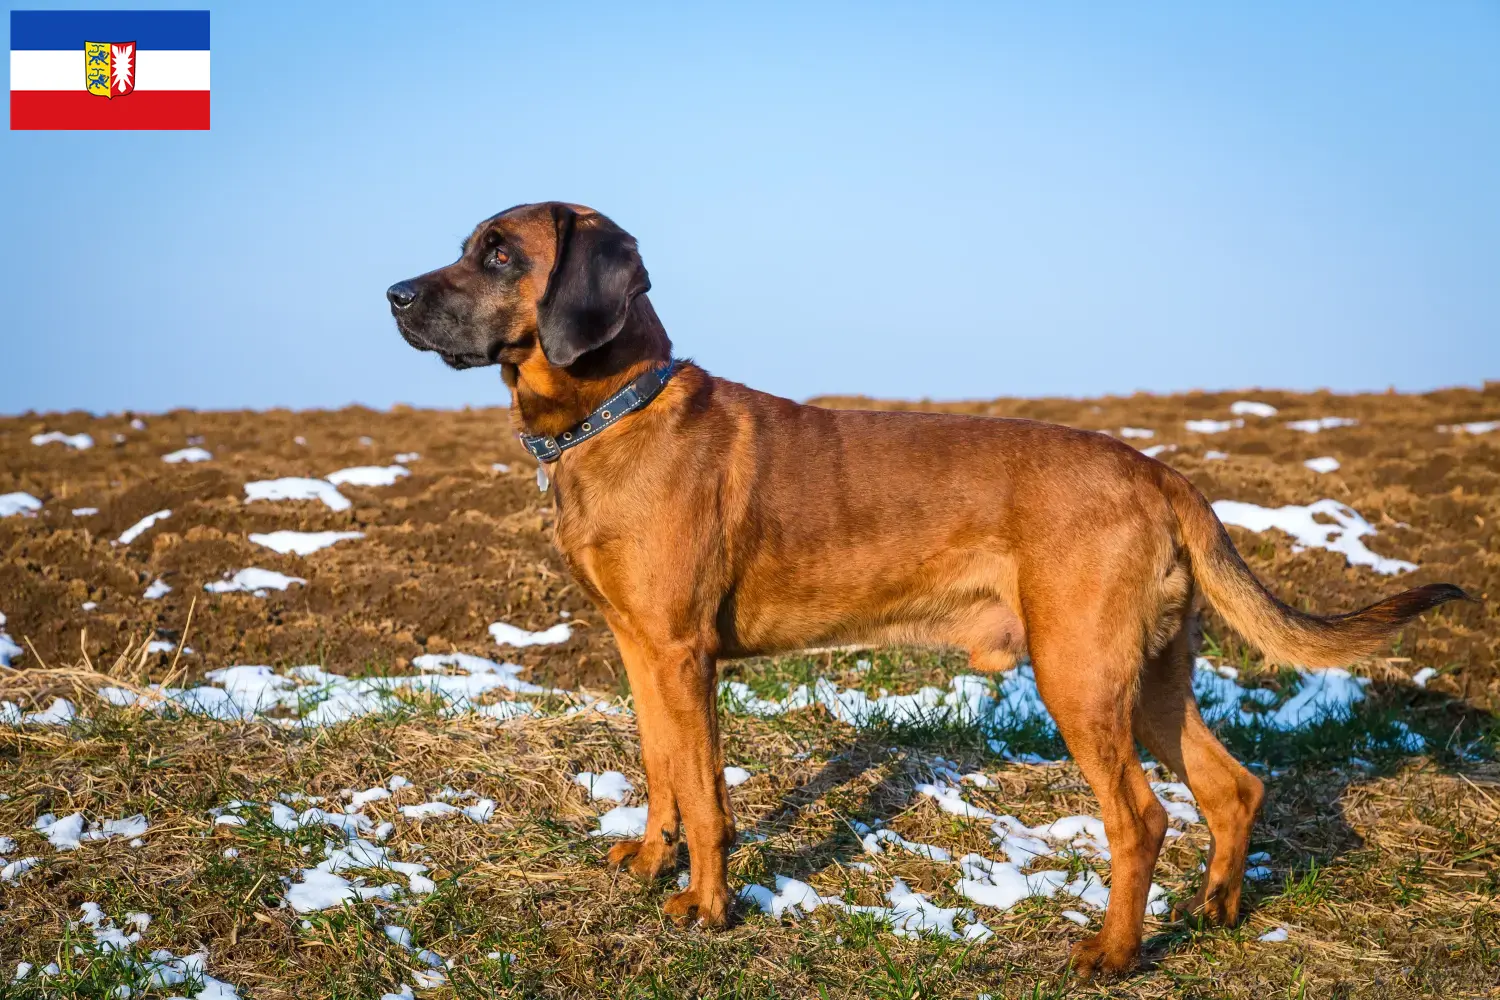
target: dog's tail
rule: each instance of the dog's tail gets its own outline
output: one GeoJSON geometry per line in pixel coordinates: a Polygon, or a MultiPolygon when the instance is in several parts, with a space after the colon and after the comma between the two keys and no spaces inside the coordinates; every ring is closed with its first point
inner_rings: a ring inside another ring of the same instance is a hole
{"type": "Polygon", "coordinates": [[[1288,606],[1272,595],[1248,568],[1207,500],[1187,479],[1170,469],[1163,476],[1163,489],[1177,517],[1190,556],[1194,578],[1208,600],[1230,625],[1274,662],[1316,666],[1339,666],[1384,648],[1405,624],[1428,610],[1453,600],[1473,600],[1463,589],[1451,584],[1430,584],[1400,593],[1356,612],[1332,616],[1311,615],[1288,606]]]}

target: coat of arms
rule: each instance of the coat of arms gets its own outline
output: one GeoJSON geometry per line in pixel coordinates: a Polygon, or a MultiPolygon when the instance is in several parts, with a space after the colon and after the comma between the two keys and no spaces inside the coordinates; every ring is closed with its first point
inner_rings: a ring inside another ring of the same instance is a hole
{"type": "Polygon", "coordinates": [[[136,42],[85,42],[85,71],[88,93],[109,98],[129,94],[134,90],[136,73],[136,42]]]}

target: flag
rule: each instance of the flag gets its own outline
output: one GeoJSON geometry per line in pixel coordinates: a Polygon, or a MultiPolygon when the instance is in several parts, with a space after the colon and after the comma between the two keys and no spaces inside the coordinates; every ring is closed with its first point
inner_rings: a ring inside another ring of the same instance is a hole
{"type": "Polygon", "coordinates": [[[206,129],[210,128],[209,11],[81,11],[11,11],[10,94],[10,129],[206,129]]]}

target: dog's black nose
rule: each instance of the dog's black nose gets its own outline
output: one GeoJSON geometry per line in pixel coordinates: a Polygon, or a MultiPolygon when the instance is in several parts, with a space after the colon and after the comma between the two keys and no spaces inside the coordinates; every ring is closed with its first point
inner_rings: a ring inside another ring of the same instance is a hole
{"type": "Polygon", "coordinates": [[[418,297],[418,290],[414,284],[408,281],[403,281],[392,285],[387,291],[387,298],[395,309],[405,309],[410,307],[418,297]]]}

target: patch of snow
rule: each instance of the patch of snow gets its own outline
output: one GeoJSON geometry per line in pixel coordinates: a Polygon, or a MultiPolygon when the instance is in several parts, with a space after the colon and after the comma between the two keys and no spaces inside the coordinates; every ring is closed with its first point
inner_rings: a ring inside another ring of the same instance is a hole
{"type": "Polygon", "coordinates": [[[250,567],[239,571],[223,580],[206,584],[204,589],[214,593],[247,592],[264,597],[264,592],[270,590],[283,591],[293,584],[306,584],[306,580],[302,578],[292,577],[277,572],[254,567],[250,567]]]}
{"type": "MultiPolygon", "coordinates": [[[[764,886],[753,884],[744,887],[738,892],[739,897],[754,904],[764,913],[778,919],[789,912],[794,916],[811,911],[824,903],[825,897],[821,897],[811,886],[799,880],[779,875],[774,878],[777,889],[773,892],[764,886]]],[[[826,897],[831,901],[838,897],[826,897]]]]}
{"type": "Polygon", "coordinates": [[[540,714],[530,702],[522,701],[501,701],[471,708],[473,712],[498,720],[503,721],[519,717],[532,716],[540,714]]]}
{"type": "Polygon", "coordinates": [[[1205,452],[1204,459],[1209,461],[1218,460],[1225,460],[1229,457],[1228,453],[1215,450],[1210,450],[1205,452]]]}
{"type": "Polygon", "coordinates": [[[895,724],[978,724],[982,727],[1003,722],[1018,722],[1033,718],[1049,718],[1039,696],[1029,665],[997,675],[995,681],[976,675],[960,675],[951,679],[948,691],[930,686],[908,695],[881,694],[874,699],[857,689],[842,690],[827,678],[819,678],[812,687],[801,685],[782,699],[759,698],[743,682],[727,681],[720,683],[720,695],[728,711],[763,716],[778,715],[819,704],[839,721],[862,729],[880,722],[895,724]]]}
{"type": "Polygon", "coordinates": [[[440,971],[433,971],[429,972],[412,969],[410,973],[414,984],[421,989],[436,989],[446,984],[448,978],[440,971]]]}
{"type": "Polygon", "coordinates": [[[54,698],[50,706],[44,711],[23,714],[12,702],[0,702],[0,721],[14,725],[69,725],[75,717],[75,709],[71,702],[62,698],[54,698]]]}
{"type": "Polygon", "coordinates": [[[212,454],[201,447],[192,446],[162,455],[162,461],[172,464],[183,463],[195,463],[213,460],[212,454]]]}
{"type": "Polygon", "coordinates": [[[504,474],[510,472],[510,465],[506,463],[493,463],[491,467],[493,471],[504,474]]]}
{"type": "Polygon", "coordinates": [[[502,622],[495,622],[489,626],[489,632],[497,644],[518,647],[564,643],[569,639],[572,627],[569,623],[563,622],[539,632],[533,632],[502,622]]]}
{"type": "Polygon", "coordinates": [[[731,787],[735,787],[744,783],[750,779],[752,775],[748,770],[735,766],[729,766],[724,769],[724,778],[727,786],[731,787]]]}
{"type": "Polygon", "coordinates": [[[80,839],[84,832],[85,820],[80,811],[59,819],[48,813],[39,818],[33,828],[47,838],[56,850],[76,850],[80,845],[80,839]]]}
{"type": "Polygon", "coordinates": [[[621,805],[610,810],[599,817],[599,829],[590,832],[590,836],[599,837],[638,838],[644,835],[646,823],[647,807],[632,807],[621,805]]]}
{"type": "MultiPolygon", "coordinates": [[[[489,710],[514,704],[516,711],[507,714],[532,714],[533,708],[523,701],[476,707],[475,700],[488,691],[544,692],[548,690],[517,678],[521,667],[466,654],[424,654],[413,661],[421,674],[349,678],[311,665],[292,668],[280,675],[267,666],[242,665],[210,671],[204,678],[210,683],[184,689],[151,685],[145,695],[113,686],[99,689],[99,697],[113,704],[161,711],[168,708],[225,720],[263,718],[289,728],[313,728],[332,725],[379,712],[403,710],[402,691],[424,692],[441,698],[448,703],[447,713],[470,711],[495,717],[503,713],[489,710]],[[293,719],[272,714],[284,709],[297,713],[293,719]],[[465,671],[460,674],[434,672],[452,667],[465,671]]],[[[392,791],[407,784],[400,777],[392,780],[392,791]]]]}
{"type": "Polygon", "coordinates": [[[1439,425],[1437,430],[1450,433],[1464,433],[1472,435],[1486,434],[1500,428],[1500,420],[1495,421],[1486,421],[1474,422],[1452,425],[1439,425]]]}
{"type": "Polygon", "coordinates": [[[459,808],[446,802],[430,801],[417,805],[401,806],[398,811],[407,819],[420,822],[431,819],[441,819],[456,815],[460,812],[459,808]]]}
{"type": "Polygon", "coordinates": [[[351,502],[341,494],[333,484],[325,480],[300,477],[286,477],[278,479],[245,483],[246,503],[261,500],[273,501],[280,500],[321,500],[326,506],[335,511],[347,510],[352,506],[351,502]]]}
{"type": "Polygon", "coordinates": [[[269,533],[251,533],[247,536],[249,541],[282,554],[306,555],[318,550],[329,547],[341,541],[364,538],[364,533],[356,531],[335,531],[307,532],[287,530],[280,530],[269,533]]]}
{"type": "Polygon", "coordinates": [[[97,822],[90,824],[90,829],[79,838],[84,841],[101,841],[116,837],[128,839],[141,837],[149,828],[148,820],[142,813],[117,820],[106,820],[102,824],[97,822]]]}
{"type": "Polygon", "coordinates": [[[10,666],[13,661],[24,654],[24,650],[12,640],[5,630],[6,618],[4,613],[0,611],[0,666],[10,666]]]}
{"type": "Polygon", "coordinates": [[[414,452],[408,452],[406,453],[399,453],[394,456],[394,461],[398,464],[403,464],[421,459],[420,453],[414,452]]]}
{"type": "Polygon", "coordinates": [[[882,844],[891,844],[909,853],[937,862],[951,862],[951,854],[945,849],[932,845],[907,840],[893,830],[881,829],[864,835],[861,841],[865,851],[870,854],[877,855],[885,853],[882,844]]]}
{"type": "Polygon", "coordinates": [[[143,593],[143,599],[150,600],[156,600],[161,598],[174,589],[159,578],[151,583],[143,593]]]}
{"type": "Polygon", "coordinates": [[[389,883],[374,887],[359,886],[334,873],[315,868],[302,870],[300,882],[294,883],[286,892],[286,903],[297,913],[313,912],[342,905],[346,901],[359,901],[379,898],[392,899],[401,887],[396,883],[389,883]]]}
{"type": "Polygon", "coordinates": [[[1151,429],[1132,427],[1121,427],[1119,432],[1121,437],[1129,439],[1136,438],[1150,438],[1155,436],[1155,432],[1151,429]]]}
{"type": "Polygon", "coordinates": [[[1295,538],[1293,552],[1299,552],[1311,546],[1343,554],[1349,564],[1369,566],[1378,573],[1392,575],[1417,569],[1416,564],[1401,560],[1382,557],[1369,550],[1359,539],[1377,534],[1375,529],[1353,509],[1335,500],[1323,499],[1306,506],[1290,505],[1278,508],[1266,508],[1250,503],[1227,500],[1214,501],[1213,508],[1220,521],[1260,532],[1276,527],[1295,538]],[[1335,523],[1321,523],[1315,518],[1320,514],[1335,523]]]}
{"type": "Polygon", "coordinates": [[[744,886],[739,893],[740,898],[752,903],[771,917],[800,916],[822,907],[829,907],[851,914],[865,914],[886,925],[898,936],[907,937],[935,934],[955,940],[965,937],[983,939],[989,930],[981,924],[974,930],[966,929],[962,935],[955,928],[955,921],[961,919],[973,924],[978,924],[972,911],[964,908],[942,908],[930,903],[924,894],[912,893],[902,879],[896,877],[886,898],[892,905],[888,907],[855,905],[846,903],[837,896],[821,896],[810,886],[798,880],[778,875],[775,879],[776,891],[754,884],[744,886]]]}
{"type": "MultiPolygon", "coordinates": [[[[180,958],[165,949],[153,950],[148,957],[136,957],[143,933],[151,922],[150,916],[142,913],[127,914],[124,926],[135,929],[127,933],[113,924],[95,903],[85,901],[80,908],[83,916],[71,926],[89,928],[99,952],[119,954],[119,958],[136,971],[147,976],[147,986],[162,987],[179,985],[191,979],[202,983],[203,989],[195,994],[195,1000],[237,1000],[236,988],[205,973],[207,952],[199,952],[180,958]]],[[[130,997],[129,987],[120,987],[115,994],[121,997],[130,997]]]]}
{"type": "Polygon", "coordinates": [[[1141,449],[1141,453],[1149,457],[1155,458],[1166,452],[1175,451],[1177,446],[1173,444],[1160,444],[1141,449]]]}
{"type": "Polygon", "coordinates": [[[1283,927],[1277,927],[1259,936],[1257,940],[1262,942],[1277,943],[1286,941],[1289,937],[1287,930],[1283,927]]]}
{"type": "Polygon", "coordinates": [[[1411,678],[1413,684],[1419,688],[1426,688],[1428,682],[1437,675],[1437,671],[1433,668],[1429,667],[1424,667],[1417,671],[1411,678]]]}
{"type": "Polygon", "coordinates": [[[1061,911],[1060,916],[1071,921],[1080,926],[1088,927],[1089,922],[1089,918],[1084,914],[1076,910],[1068,909],[1061,911]]]}
{"type": "Polygon", "coordinates": [[[93,447],[94,441],[90,435],[83,433],[68,435],[61,432],[54,431],[32,436],[31,443],[37,446],[41,446],[51,443],[61,443],[74,450],[86,450],[93,447]]]}
{"type": "Polygon", "coordinates": [[[121,534],[118,539],[118,544],[129,545],[138,537],[155,524],[171,516],[171,510],[162,510],[148,515],[137,522],[121,534]]]}
{"type": "Polygon", "coordinates": [[[1210,419],[1202,419],[1200,420],[1189,420],[1185,422],[1185,427],[1189,432],[1203,434],[1215,434],[1244,426],[1244,419],[1239,419],[1228,421],[1218,421],[1210,419]]]}
{"type": "Polygon", "coordinates": [[[481,798],[475,804],[462,808],[462,812],[466,818],[477,823],[487,823],[493,816],[496,806],[495,801],[487,798],[481,798]]]}
{"type": "MultiPolygon", "coordinates": [[[[152,653],[165,652],[175,652],[178,647],[178,643],[168,640],[153,640],[147,643],[146,651],[152,653]]],[[[183,655],[191,655],[194,651],[191,647],[183,646],[182,651],[183,655]]]]}
{"type": "Polygon", "coordinates": [[[1194,675],[1194,689],[1203,717],[1210,722],[1230,721],[1243,725],[1258,725],[1281,731],[1290,731],[1325,719],[1345,717],[1355,703],[1365,699],[1364,689],[1370,684],[1369,678],[1357,677],[1340,668],[1298,668],[1299,684],[1297,692],[1278,707],[1270,708],[1277,700],[1276,694],[1268,689],[1242,687],[1232,678],[1213,668],[1209,661],[1199,658],[1194,675]],[[1249,711],[1244,706],[1248,703],[1264,707],[1266,711],[1249,711]]]}
{"type": "Polygon", "coordinates": [[[610,800],[620,803],[625,802],[634,791],[634,786],[622,772],[610,770],[596,774],[588,771],[578,773],[572,781],[587,790],[591,800],[610,800]]]}
{"type": "Polygon", "coordinates": [[[391,486],[400,478],[411,475],[409,470],[398,464],[389,466],[360,466],[341,469],[329,474],[325,480],[335,485],[348,485],[366,487],[391,486]]]}
{"type": "Polygon", "coordinates": [[[431,891],[417,888],[419,879],[430,886],[431,882],[422,875],[428,868],[423,864],[396,861],[390,858],[388,849],[353,836],[347,846],[328,850],[324,860],[313,868],[300,870],[300,882],[291,884],[286,895],[287,903],[299,914],[341,905],[347,900],[394,899],[402,890],[401,884],[392,882],[373,887],[363,886],[363,879],[347,880],[337,873],[353,868],[386,870],[407,876],[411,892],[431,891]]]}
{"type": "Polygon", "coordinates": [[[28,493],[22,492],[13,492],[5,494],[0,494],[0,518],[18,515],[31,516],[42,507],[42,502],[28,493]]]}
{"type": "Polygon", "coordinates": [[[391,797],[391,792],[383,786],[375,786],[360,792],[356,792],[352,797],[349,804],[346,808],[347,812],[359,811],[362,807],[370,802],[388,799],[391,797]]]}
{"type": "Polygon", "coordinates": [[[1310,459],[1303,462],[1304,466],[1312,471],[1323,474],[1330,473],[1339,469],[1341,464],[1337,459],[1331,456],[1323,456],[1310,459]]]}
{"type": "Polygon", "coordinates": [[[452,699],[463,697],[472,698],[496,688],[523,694],[564,694],[568,692],[546,688],[520,679],[517,675],[524,668],[514,663],[501,663],[471,654],[451,653],[447,654],[421,654],[411,662],[423,672],[434,672],[449,666],[465,671],[467,678],[440,674],[420,679],[419,687],[439,692],[452,699]]]}
{"type": "Polygon", "coordinates": [[[83,517],[98,515],[98,508],[90,507],[73,508],[71,512],[74,517],[83,517]]]}
{"type": "Polygon", "coordinates": [[[978,942],[986,941],[994,937],[994,931],[982,922],[976,920],[965,927],[962,935],[963,939],[978,942]]]}
{"type": "Polygon", "coordinates": [[[34,857],[25,857],[9,863],[0,869],[0,880],[10,884],[16,884],[22,875],[42,862],[42,858],[33,856],[34,857]]]}
{"type": "Polygon", "coordinates": [[[1237,416],[1253,416],[1263,418],[1274,417],[1278,412],[1277,408],[1267,403],[1245,400],[1240,400],[1231,404],[1230,409],[1231,414],[1237,416]]]}
{"type": "Polygon", "coordinates": [[[1358,425],[1358,419],[1339,417],[1324,417],[1288,422],[1285,426],[1290,429],[1307,433],[1315,433],[1328,429],[1358,425]]]}

